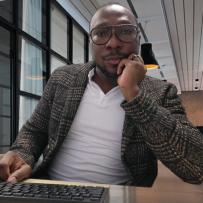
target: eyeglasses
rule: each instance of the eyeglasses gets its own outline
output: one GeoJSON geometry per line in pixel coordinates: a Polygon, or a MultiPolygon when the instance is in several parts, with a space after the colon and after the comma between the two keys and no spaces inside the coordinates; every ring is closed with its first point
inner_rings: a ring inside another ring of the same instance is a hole
{"type": "Polygon", "coordinates": [[[126,43],[132,42],[132,41],[136,40],[137,36],[138,36],[139,30],[137,26],[129,24],[123,24],[121,25],[107,26],[97,27],[92,29],[90,33],[91,40],[92,40],[94,44],[99,45],[103,45],[107,43],[110,39],[111,38],[113,33],[114,33],[119,40],[126,43]]]}

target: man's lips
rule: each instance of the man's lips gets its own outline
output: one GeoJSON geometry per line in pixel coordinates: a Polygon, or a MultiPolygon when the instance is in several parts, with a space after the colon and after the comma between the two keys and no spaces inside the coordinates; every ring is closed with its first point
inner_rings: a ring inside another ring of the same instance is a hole
{"type": "Polygon", "coordinates": [[[107,56],[109,57],[105,57],[104,60],[108,63],[114,65],[118,65],[120,62],[124,57],[116,56],[107,56]]]}
{"type": "Polygon", "coordinates": [[[121,59],[119,58],[113,58],[115,59],[110,59],[106,60],[107,62],[108,63],[114,65],[116,65],[120,63],[121,59]]]}

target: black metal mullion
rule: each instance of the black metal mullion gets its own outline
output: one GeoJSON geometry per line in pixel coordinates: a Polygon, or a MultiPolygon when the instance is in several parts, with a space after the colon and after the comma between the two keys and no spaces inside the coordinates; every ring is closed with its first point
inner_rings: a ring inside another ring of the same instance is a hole
{"type": "Polygon", "coordinates": [[[17,111],[16,101],[17,97],[16,93],[17,87],[16,73],[16,69],[15,60],[16,56],[14,49],[15,51],[15,34],[13,33],[11,33],[10,46],[10,76],[11,92],[10,96],[11,100],[11,134],[10,145],[15,140],[16,136],[16,120],[17,114],[16,109],[17,111]]]}
{"type": "MultiPolygon", "coordinates": [[[[51,50],[51,2],[48,0],[46,0],[46,44],[49,50],[51,50]]],[[[51,60],[50,52],[46,51],[46,75],[45,73],[46,77],[46,82],[47,82],[50,76],[51,72],[51,64],[50,60],[51,60]]],[[[46,84],[44,82],[43,86],[45,87],[46,84]]]]}
{"type": "Polygon", "coordinates": [[[85,36],[84,39],[85,43],[84,41],[84,56],[85,62],[88,62],[89,60],[89,38],[87,34],[85,32],[84,35],[85,36]]]}
{"type": "Polygon", "coordinates": [[[2,17],[0,15],[0,25],[6,29],[12,29],[13,31],[14,27],[13,24],[12,24],[2,17]]]}
{"type": "MultiPolygon", "coordinates": [[[[69,64],[70,63],[68,59],[63,56],[62,56],[53,50],[50,50],[49,54],[50,52],[50,55],[54,55],[55,56],[62,61],[64,61],[64,62],[69,64]]],[[[68,39],[68,41],[69,41],[69,40],[68,39]]],[[[68,55],[68,57],[69,57],[69,56],[68,55]]]]}
{"type": "Polygon", "coordinates": [[[73,63],[73,22],[71,17],[69,20],[69,59],[70,63],[73,63]]]}
{"type": "Polygon", "coordinates": [[[19,96],[23,96],[28,97],[32,99],[40,100],[41,96],[31,93],[24,91],[20,90],[19,92],[19,96]]]}
{"type": "Polygon", "coordinates": [[[10,51],[11,59],[11,135],[10,144],[12,144],[16,138],[18,130],[18,113],[19,115],[18,108],[18,97],[17,93],[18,87],[17,80],[18,82],[17,59],[17,46],[18,48],[17,33],[16,29],[18,26],[18,9],[14,9],[17,8],[18,8],[18,0],[13,0],[13,20],[14,30],[11,34],[11,41],[10,45],[11,47],[10,51]]]}
{"type": "Polygon", "coordinates": [[[10,120],[11,116],[8,116],[6,115],[0,114],[0,117],[3,118],[9,118],[10,120]]]}

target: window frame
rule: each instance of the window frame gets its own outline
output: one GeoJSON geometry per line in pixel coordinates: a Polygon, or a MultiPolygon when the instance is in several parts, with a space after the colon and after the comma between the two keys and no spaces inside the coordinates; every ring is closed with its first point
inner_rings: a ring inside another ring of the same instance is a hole
{"type": "Polygon", "coordinates": [[[12,21],[9,21],[2,17],[0,17],[0,26],[1,26],[10,32],[10,66],[11,68],[10,73],[10,77],[11,93],[10,98],[11,118],[10,122],[11,126],[10,145],[14,142],[18,133],[19,119],[19,104],[20,96],[23,96],[35,99],[40,100],[41,96],[33,94],[29,92],[21,91],[20,88],[20,77],[18,65],[18,52],[19,36],[29,41],[34,44],[38,47],[45,51],[46,55],[46,79],[43,85],[43,89],[44,88],[50,76],[51,72],[51,56],[55,57],[63,62],[67,64],[72,64],[73,56],[73,25],[77,25],[77,26],[84,34],[85,38],[84,47],[84,58],[86,63],[89,59],[89,39],[88,34],[74,19],[57,1],[53,0],[42,0],[46,2],[46,14],[45,18],[46,30],[46,38],[44,42],[39,41],[18,27],[18,20],[19,12],[18,10],[19,0],[12,0],[13,16],[12,21]],[[51,3],[55,6],[66,16],[68,25],[68,29],[67,36],[68,34],[67,46],[68,54],[67,58],[64,57],[52,50],[50,46],[50,41],[51,35],[50,30],[51,22],[51,3]]]}

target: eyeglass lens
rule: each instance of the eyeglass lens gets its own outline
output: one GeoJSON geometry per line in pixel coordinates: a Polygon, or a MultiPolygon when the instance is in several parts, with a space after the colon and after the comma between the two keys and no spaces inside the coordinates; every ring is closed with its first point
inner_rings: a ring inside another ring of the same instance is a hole
{"type": "Polygon", "coordinates": [[[138,32],[137,27],[132,25],[123,25],[121,26],[110,26],[94,28],[91,32],[91,37],[92,41],[96,44],[104,44],[108,42],[112,35],[113,32],[113,30],[116,36],[120,41],[127,42],[131,42],[136,39],[138,32]]]}

